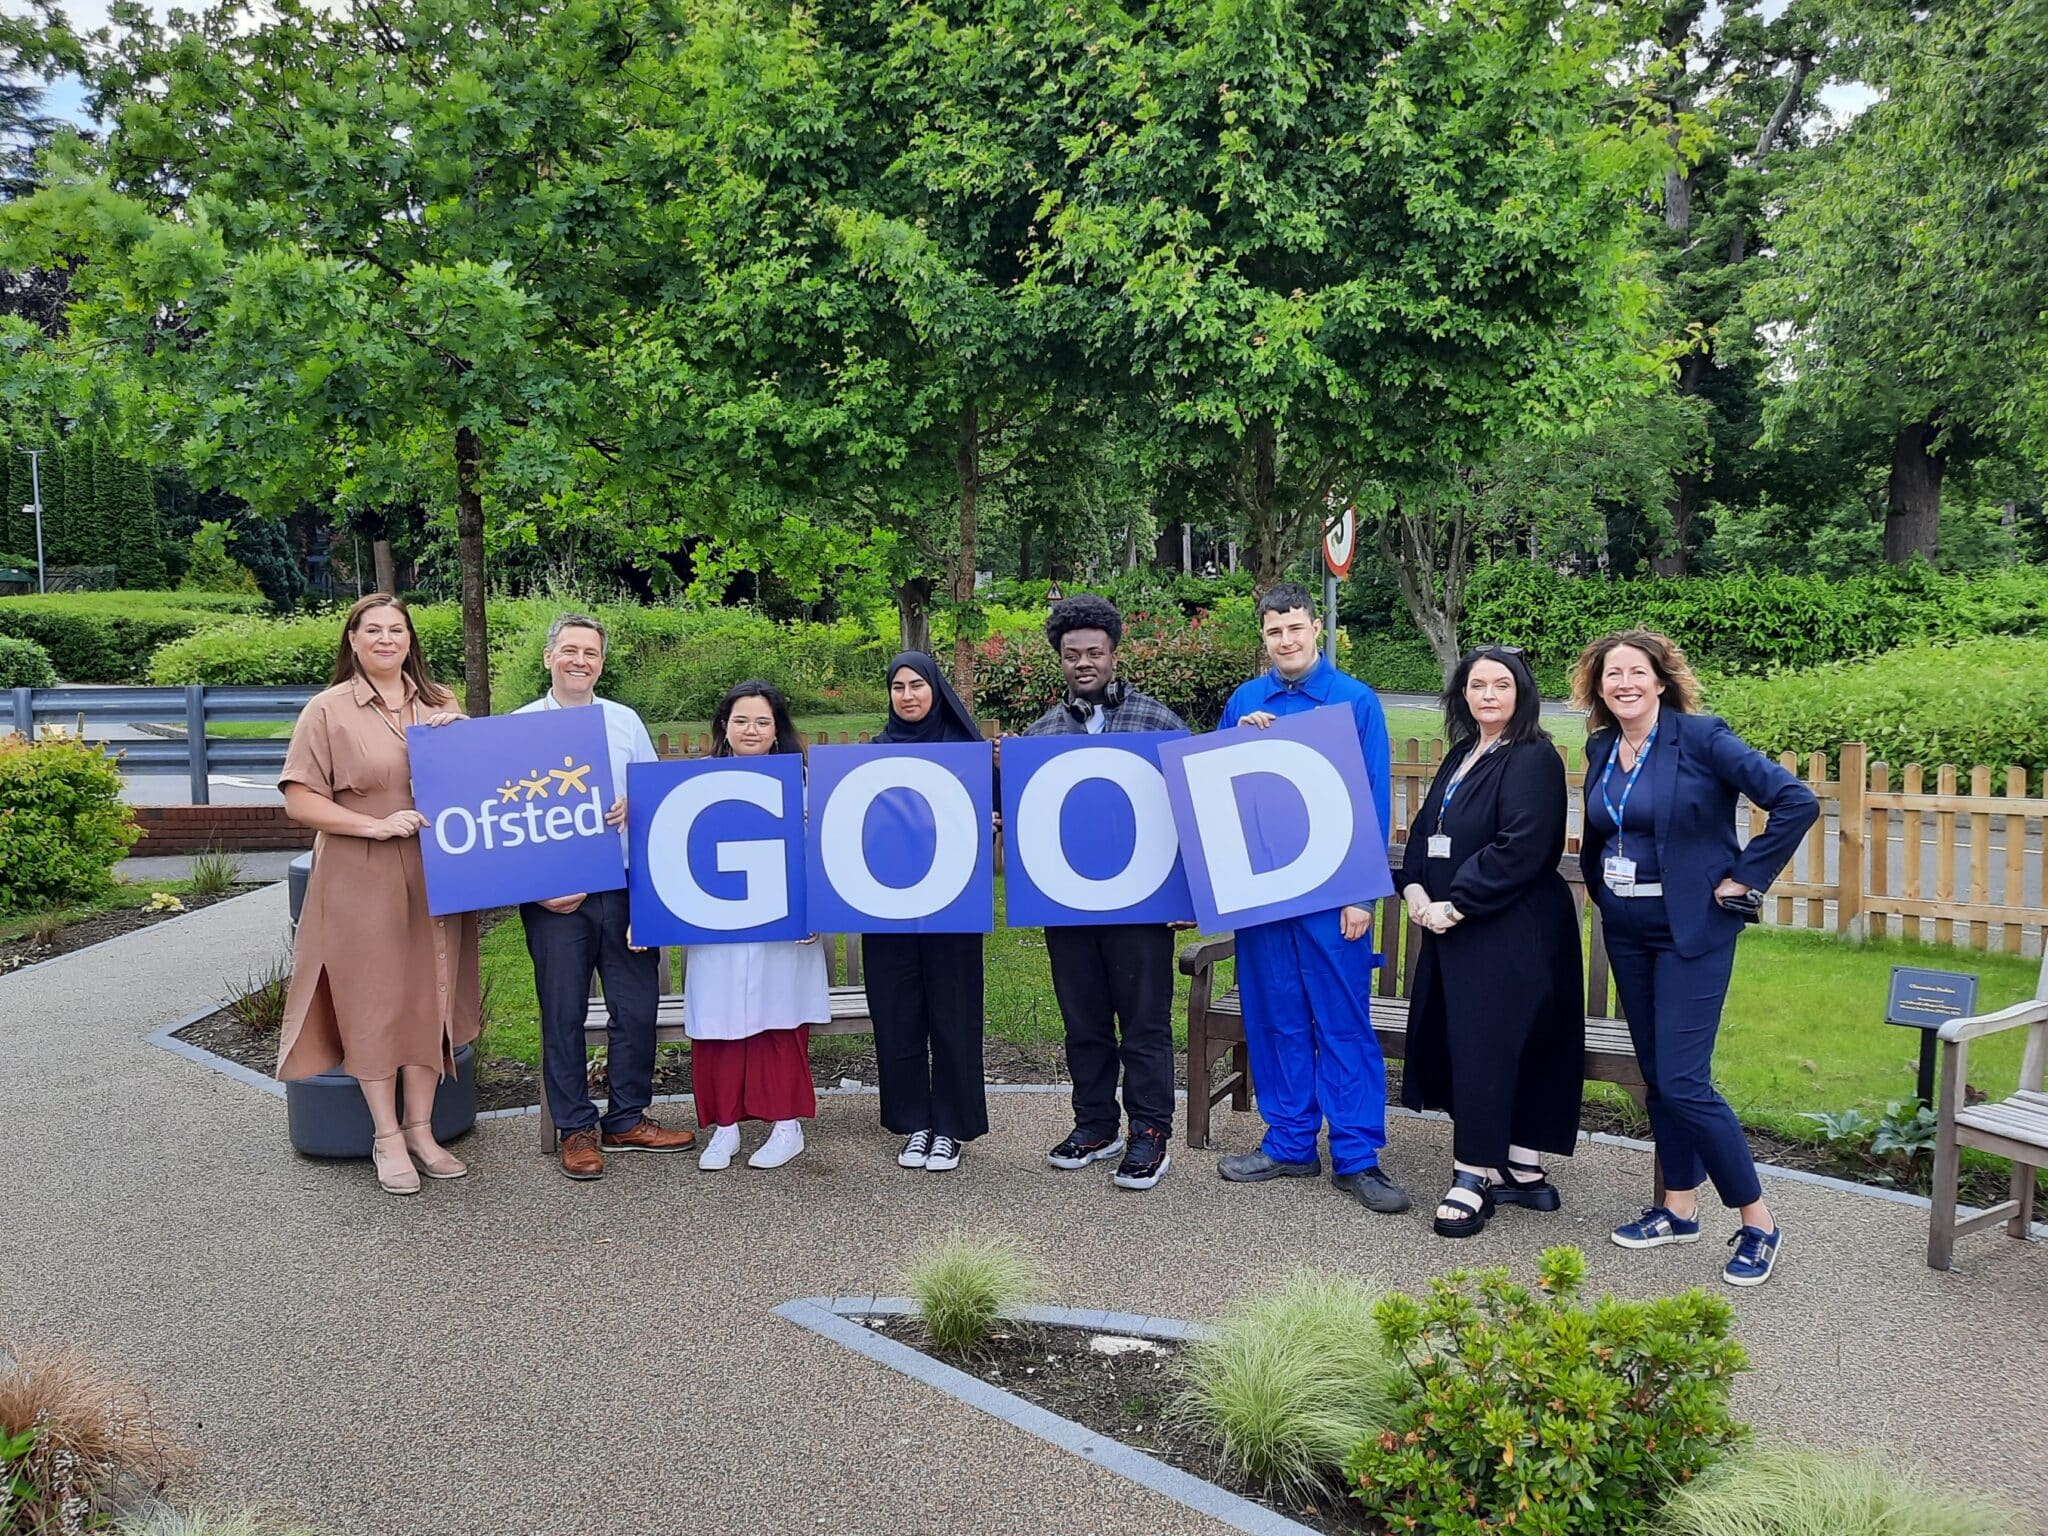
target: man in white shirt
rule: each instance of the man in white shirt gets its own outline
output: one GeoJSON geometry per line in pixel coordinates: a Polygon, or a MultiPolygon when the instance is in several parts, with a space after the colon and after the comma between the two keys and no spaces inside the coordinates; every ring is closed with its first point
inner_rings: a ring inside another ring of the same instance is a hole
{"type": "MultiPolygon", "coordinates": [[[[652,1099],[656,1023],[660,993],[658,953],[630,946],[626,890],[569,895],[521,906],[521,916],[533,965],[541,1022],[542,1060],[565,1176],[583,1181],[602,1177],[605,1152],[679,1152],[695,1143],[694,1132],[664,1128],[646,1112],[652,1099]],[[589,1093],[583,1028],[593,972],[601,977],[609,1019],[608,1106],[601,1121],[589,1093]]],[[[566,612],[551,624],[543,659],[552,680],[549,691],[518,713],[595,706],[603,711],[615,797],[606,819],[625,838],[627,764],[657,761],[648,729],[632,709],[594,694],[605,662],[606,636],[602,622],[588,615],[566,612]]]]}

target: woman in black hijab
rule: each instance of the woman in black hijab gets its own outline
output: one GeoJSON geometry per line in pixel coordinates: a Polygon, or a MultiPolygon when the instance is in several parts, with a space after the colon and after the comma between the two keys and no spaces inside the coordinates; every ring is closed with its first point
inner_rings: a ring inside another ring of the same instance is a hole
{"type": "MultiPolygon", "coordinates": [[[[984,1025],[984,934],[889,933],[863,936],[864,970],[877,1050],[881,1118],[884,1128],[907,1138],[897,1160],[904,1167],[946,1172],[958,1166],[962,1144],[988,1132],[982,1053],[984,1025]]],[[[982,741],[982,732],[931,656],[911,650],[895,657],[887,672],[891,712],[878,740],[887,744],[925,744],[982,741]]]]}

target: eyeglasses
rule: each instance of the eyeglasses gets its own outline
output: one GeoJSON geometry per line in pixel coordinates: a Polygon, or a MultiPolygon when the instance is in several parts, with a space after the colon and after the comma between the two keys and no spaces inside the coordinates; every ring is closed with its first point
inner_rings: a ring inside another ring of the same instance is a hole
{"type": "Polygon", "coordinates": [[[1497,655],[1514,656],[1520,656],[1525,653],[1522,647],[1510,645],[1487,645],[1479,648],[1477,654],[1482,657],[1497,655]]]}

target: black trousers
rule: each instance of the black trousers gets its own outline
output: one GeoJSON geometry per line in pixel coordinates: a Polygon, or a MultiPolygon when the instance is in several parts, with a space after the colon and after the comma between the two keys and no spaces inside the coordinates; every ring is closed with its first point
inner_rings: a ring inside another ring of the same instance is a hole
{"type": "Polygon", "coordinates": [[[1133,1130],[1147,1126],[1171,1136],[1174,1100],[1172,1023],[1174,937],[1172,931],[1160,924],[1048,927],[1045,935],[1055,993],[1064,1021],[1076,1129],[1092,1137],[1113,1137],[1121,1125],[1117,1095],[1119,1064],[1123,1074],[1123,1110],[1133,1130]]]}
{"type": "Polygon", "coordinates": [[[627,946],[628,894],[623,890],[590,893],[574,912],[561,915],[529,902],[520,908],[528,950],[533,963],[541,1029],[542,1065],[556,1129],[565,1133],[598,1125],[599,1118],[589,1094],[584,1029],[593,970],[602,980],[609,1025],[607,1072],[610,1089],[602,1129],[616,1134],[637,1125],[651,1103],[655,1057],[655,1028],[659,1003],[659,953],[651,948],[636,953],[627,946]]]}
{"type": "Polygon", "coordinates": [[[984,1005],[984,936],[979,934],[874,934],[863,938],[864,976],[876,1041],[882,1125],[902,1136],[926,1129],[964,1143],[986,1134],[988,1127],[983,1069],[984,1005]]]}

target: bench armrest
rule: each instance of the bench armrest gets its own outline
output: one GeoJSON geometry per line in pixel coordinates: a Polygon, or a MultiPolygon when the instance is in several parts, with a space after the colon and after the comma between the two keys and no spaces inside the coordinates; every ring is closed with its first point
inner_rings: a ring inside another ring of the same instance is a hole
{"type": "Polygon", "coordinates": [[[1183,974],[1194,976],[1214,967],[1217,963],[1235,957],[1234,935],[1198,944],[1182,951],[1178,958],[1179,969],[1183,974]]]}
{"type": "Polygon", "coordinates": [[[2034,999],[2016,1004],[1994,1013],[1951,1020],[1941,1026],[1938,1033],[1941,1040],[1948,1043],[1964,1042],[2009,1029],[2048,1022],[2048,1000],[2034,999]]]}

